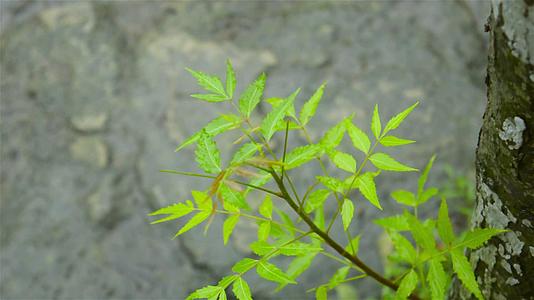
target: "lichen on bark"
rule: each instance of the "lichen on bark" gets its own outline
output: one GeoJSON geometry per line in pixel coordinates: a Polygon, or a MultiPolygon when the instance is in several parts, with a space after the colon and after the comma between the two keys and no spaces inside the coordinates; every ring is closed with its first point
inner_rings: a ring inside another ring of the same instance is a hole
{"type": "MultiPolygon", "coordinates": [[[[534,1],[526,0],[515,1],[493,1],[492,10],[488,23],[490,30],[489,60],[486,80],[487,88],[487,105],[479,138],[476,161],[477,177],[477,202],[472,221],[472,227],[491,227],[510,230],[508,232],[493,238],[482,248],[470,253],[470,259],[476,274],[477,280],[486,299],[534,299],[534,286],[531,281],[534,276],[534,256],[530,253],[534,244],[534,231],[530,223],[534,218],[534,89],[532,55],[534,51],[534,1]]],[[[450,293],[450,299],[461,299],[473,297],[462,291],[460,285],[455,282],[450,293]]]]}

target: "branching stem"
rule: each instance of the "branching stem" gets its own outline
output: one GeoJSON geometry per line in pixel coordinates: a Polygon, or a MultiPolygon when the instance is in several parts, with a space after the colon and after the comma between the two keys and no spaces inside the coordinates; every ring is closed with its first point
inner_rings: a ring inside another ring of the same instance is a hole
{"type": "MultiPolygon", "coordinates": [[[[310,228],[311,230],[321,238],[340,255],[347,259],[362,270],[366,274],[382,284],[389,287],[394,290],[398,290],[398,285],[384,277],[375,271],[358,258],[356,255],[353,255],[348,252],[325,232],[318,227],[309,217],[309,216],[301,211],[298,206],[289,194],[284,184],[278,174],[272,170],[271,173],[281,193],[282,197],[288,204],[310,228]]],[[[410,299],[415,300],[420,299],[416,294],[410,295],[410,299]]]]}

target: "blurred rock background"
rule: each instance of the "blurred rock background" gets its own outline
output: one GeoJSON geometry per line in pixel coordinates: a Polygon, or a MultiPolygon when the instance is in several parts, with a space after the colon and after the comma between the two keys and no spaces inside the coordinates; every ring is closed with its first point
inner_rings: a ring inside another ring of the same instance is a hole
{"type": "MultiPolygon", "coordinates": [[[[417,144],[396,152],[400,160],[421,168],[434,152],[439,157],[430,182],[438,186],[447,180],[442,166],[451,165],[463,174],[473,170],[474,152],[485,102],[486,37],[482,30],[489,8],[487,1],[361,1],[357,2],[191,1],[1,1],[1,58],[0,287],[1,299],[183,299],[192,290],[219,280],[239,258],[249,254],[245,244],[255,237],[254,225],[242,220],[227,248],[222,245],[219,220],[204,237],[201,228],[171,241],[178,225],[173,223],[150,226],[147,212],[188,197],[190,188],[205,188],[206,182],[157,172],[164,168],[194,170],[193,147],[174,154],[177,144],[217,115],[219,110],[187,96],[198,90],[184,67],[223,74],[225,58],[231,58],[238,74],[238,92],[261,72],[268,72],[266,96],[285,96],[301,86],[299,105],[325,80],[329,83],[320,108],[324,112],[312,121],[312,135],[318,138],[326,127],[355,111],[357,124],[367,129],[372,108],[378,102],[384,119],[419,100],[421,105],[400,130],[398,135],[418,140],[417,144]]],[[[378,183],[386,212],[382,213],[362,203],[355,231],[363,234],[361,257],[378,269],[381,265],[376,237],[380,230],[368,220],[399,208],[387,196],[395,187],[415,188],[417,173],[405,176],[385,175],[378,183]]],[[[275,285],[250,277],[256,299],[313,299],[305,290],[328,280],[338,265],[325,259],[316,259],[312,271],[304,274],[298,286],[292,286],[275,295],[270,292],[275,285]]],[[[380,287],[368,279],[337,291],[340,299],[379,297],[380,287]]],[[[297,174],[300,187],[312,176],[297,174]]],[[[426,206],[426,211],[435,211],[436,202],[426,206]]],[[[464,205],[459,201],[448,204],[453,207],[464,205]]],[[[270,107],[260,107],[259,114],[265,113],[270,107]]]]}

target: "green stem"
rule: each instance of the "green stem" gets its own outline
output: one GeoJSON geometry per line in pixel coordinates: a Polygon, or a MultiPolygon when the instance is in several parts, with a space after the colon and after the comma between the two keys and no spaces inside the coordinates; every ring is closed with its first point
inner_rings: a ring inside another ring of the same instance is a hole
{"type": "MultiPolygon", "coordinates": [[[[231,215],[239,215],[239,216],[259,221],[268,221],[279,226],[294,230],[300,233],[304,233],[306,232],[298,228],[292,227],[288,225],[275,221],[271,219],[261,217],[253,215],[243,213],[239,212],[235,212],[222,210],[214,210],[214,212],[222,214],[231,215]]],[[[197,211],[204,211],[201,209],[195,208],[192,210],[197,211]]]]}
{"type": "MultiPolygon", "coordinates": [[[[320,229],[306,214],[300,211],[298,206],[288,193],[286,188],[283,183],[275,172],[271,172],[272,175],[282,194],[283,198],[288,204],[302,219],[310,228],[312,231],[324,240],[326,244],[333,248],[337,253],[346,258],[362,270],[366,274],[373,278],[380,283],[394,290],[398,290],[398,285],[387,279],[369,267],[355,255],[353,255],[348,252],[325,232],[320,229]]],[[[415,300],[420,299],[417,295],[413,294],[409,298],[415,300]]]]}
{"type": "MultiPolygon", "coordinates": [[[[193,173],[195,172],[188,172],[173,170],[160,170],[160,172],[173,174],[184,175],[194,177],[199,177],[206,178],[215,179],[218,177],[212,175],[193,173]]],[[[231,179],[231,181],[236,183],[256,189],[276,196],[280,198],[281,194],[277,192],[258,186],[257,186],[244,182],[231,179]]]]}

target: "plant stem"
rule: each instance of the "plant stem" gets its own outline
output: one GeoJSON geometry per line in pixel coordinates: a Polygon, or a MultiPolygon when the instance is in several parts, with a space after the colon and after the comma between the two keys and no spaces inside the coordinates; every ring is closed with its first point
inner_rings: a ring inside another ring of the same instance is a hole
{"type": "MultiPolygon", "coordinates": [[[[215,179],[218,177],[216,176],[204,174],[200,174],[191,172],[187,172],[174,170],[160,170],[160,172],[189,176],[206,178],[215,179]]],[[[231,181],[239,184],[263,191],[270,194],[274,195],[281,198],[281,194],[277,192],[258,186],[253,185],[248,183],[235,180],[231,179],[231,181]]]]}
{"type": "MultiPolygon", "coordinates": [[[[268,221],[279,226],[294,230],[300,233],[306,233],[306,232],[300,229],[295,227],[291,227],[285,224],[265,218],[253,215],[243,213],[239,212],[235,212],[222,210],[214,210],[214,212],[222,214],[231,215],[239,215],[239,216],[255,220],[262,221],[268,221]]],[[[201,209],[195,208],[192,210],[197,211],[204,211],[201,209]]]]}
{"type": "MultiPolygon", "coordinates": [[[[313,232],[319,236],[331,247],[339,254],[347,259],[362,270],[366,274],[382,284],[389,287],[394,290],[398,290],[398,285],[387,279],[369,267],[355,255],[353,255],[348,252],[325,232],[320,229],[306,214],[300,211],[298,206],[289,194],[286,188],[278,175],[272,169],[271,173],[281,193],[283,198],[288,204],[302,219],[310,228],[313,232]]],[[[420,299],[416,294],[410,295],[410,299],[415,300],[420,299]]]]}

